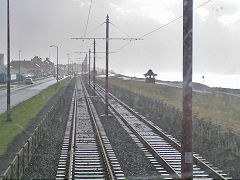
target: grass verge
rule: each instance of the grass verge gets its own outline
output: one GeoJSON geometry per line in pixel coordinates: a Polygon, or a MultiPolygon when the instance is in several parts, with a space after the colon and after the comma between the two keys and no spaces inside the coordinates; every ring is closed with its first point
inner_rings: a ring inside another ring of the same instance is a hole
{"type": "Polygon", "coordinates": [[[58,86],[55,84],[42,91],[38,94],[27,100],[12,108],[11,111],[11,122],[6,122],[6,112],[0,115],[0,155],[3,155],[6,151],[8,144],[12,142],[13,138],[22,132],[26,127],[30,119],[34,118],[46,104],[52,96],[53,97],[69,80],[69,78],[66,78],[58,83],[58,86]]]}
{"type": "MultiPolygon", "coordinates": [[[[220,125],[225,128],[231,129],[233,131],[238,134],[240,134],[240,98],[228,95],[203,92],[193,92],[193,115],[197,116],[198,118],[202,118],[213,123],[213,124],[220,125]]],[[[114,77],[109,78],[109,83],[114,85],[125,89],[138,94],[160,101],[175,107],[180,110],[182,110],[182,89],[159,84],[151,84],[143,82],[137,81],[124,80],[114,77]]],[[[104,80],[102,77],[101,79],[103,82],[104,80]]]]}

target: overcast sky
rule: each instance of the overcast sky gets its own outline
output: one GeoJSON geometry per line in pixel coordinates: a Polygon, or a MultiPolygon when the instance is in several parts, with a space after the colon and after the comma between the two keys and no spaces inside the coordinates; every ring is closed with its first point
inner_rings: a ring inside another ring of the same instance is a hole
{"type": "MultiPolygon", "coordinates": [[[[93,50],[92,41],[71,40],[72,37],[82,37],[85,31],[90,2],[91,0],[10,0],[11,12],[11,59],[18,59],[18,50],[21,49],[21,59],[29,60],[35,56],[39,56],[44,59],[49,56],[52,61],[56,62],[56,49],[48,47],[53,44],[59,46],[59,56],[60,63],[67,63],[67,53],[69,53],[74,62],[79,62],[77,58],[83,59],[85,55],[74,54],[75,51],[88,51],[89,46],[93,50]]],[[[240,0],[214,0],[198,9],[194,10],[194,73],[202,74],[207,73],[236,74],[240,74],[240,0]]],[[[105,21],[107,13],[109,14],[111,23],[115,25],[110,25],[110,37],[139,37],[157,28],[182,15],[182,0],[92,0],[92,5],[87,31],[86,37],[105,37],[105,24],[101,25],[105,21]]],[[[150,68],[158,74],[165,72],[182,72],[182,18],[173,23],[143,38],[145,40],[132,42],[116,53],[110,55],[110,68],[116,72],[121,73],[143,74],[150,68]]],[[[0,53],[6,53],[6,0],[0,0],[0,53]]],[[[113,40],[110,43],[110,51],[116,51],[129,41],[113,40]]],[[[98,39],[96,47],[97,51],[105,51],[105,42],[98,39]]],[[[194,0],[194,8],[208,0],[194,0]]],[[[96,64],[102,68],[105,64],[104,59],[99,59],[96,64]]],[[[105,58],[105,55],[99,53],[98,57],[105,58]]]]}

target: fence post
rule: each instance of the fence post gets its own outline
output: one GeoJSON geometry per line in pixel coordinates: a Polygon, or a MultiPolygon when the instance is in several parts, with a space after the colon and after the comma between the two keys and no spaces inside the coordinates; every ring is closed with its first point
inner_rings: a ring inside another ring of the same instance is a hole
{"type": "Polygon", "coordinates": [[[27,140],[28,147],[27,150],[28,148],[27,153],[27,161],[29,164],[29,154],[30,156],[29,149],[29,145],[30,147],[29,143],[30,145],[29,140],[27,140]]]}
{"type": "Polygon", "coordinates": [[[20,157],[19,159],[20,156],[18,152],[17,155],[17,170],[16,175],[17,179],[20,179],[19,175],[20,177],[20,166],[19,168],[20,164],[20,157]]]}
{"type": "MultiPolygon", "coordinates": [[[[22,162],[23,174],[24,174],[25,169],[25,165],[24,161],[25,159],[24,146],[22,147],[23,151],[23,156],[22,154],[23,158],[22,156],[22,162]]],[[[19,178],[20,178],[20,177],[19,176],[19,178]]]]}

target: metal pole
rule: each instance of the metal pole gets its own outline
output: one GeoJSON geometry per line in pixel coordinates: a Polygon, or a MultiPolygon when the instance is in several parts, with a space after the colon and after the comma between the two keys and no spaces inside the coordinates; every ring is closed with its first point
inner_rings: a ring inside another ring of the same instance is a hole
{"type": "Polygon", "coordinates": [[[19,82],[20,80],[20,56],[21,50],[19,50],[19,82]]]}
{"type": "Polygon", "coordinates": [[[93,78],[94,92],[94,97],[96,95],[95,88],[95,80],[96,76],[95,63],[95,51],[96,53],[95,49],[96,43],[94,38],[94,67],[93,72],[94,70],[94,76],[93,77],[95,78],[93,78]]]}
{"type": "Polygon", "coordinates": [[[193,147],[193,138],[192,115],[192,42],[193,8],[193,0],[183,0],[183,109],[182,126],[182,130],[181,145],[182,149],[181,156],[181,179],[192,179],[193,177],[193,151],[192,153],[193,147]]]}
{"type": "Polygon", "coordinates": [[[67,54],[68,58],[68,77],[69,75],[69,53],[67,54]]]}
{"type": "Polygon", "coordinates": [[[107,13],[106,22],[106,75],[105,90],[105,115],[108,115],[108,59],[109,43],[109,17],[107,13]]]}
{"type": "Polygon", "coordinates": [[[7,0],[7,57],[8,55],[7,60],[7,121],[11,121],[11,114],[10,110],[11,112],[10,105],[10,83],[11,79],[10,70],[10,7],[9,0],[7,0]]]}
{"type": "Polygon", "coordinates": [[[74,76],[74,71],[73,62],[72,60],[72,73],[74,76]]]}
{"type": "Polygon", "coordinates": [[[82,61],[82,77],[83,75],[84,63],[82,61]]]}
{"type": "Polygon", "coordinates": [[[86,52],[85,63],[85,81],[87,84],[87,73],[86,75],[87,71],[87,54],[86,52]]]}
{"type": "Polygon", "coordinates": [[[91,75],[90,70],[90,57],[91,51],[89,47],[89,89],[90,87],[90,79],[91,75]]]}
{"type": "Polygon", "coordinates": [[[59,79],[58,70],[58,46],[56,46],[57,50],[57,86],[58,84],[58,77],[59,79]]]}

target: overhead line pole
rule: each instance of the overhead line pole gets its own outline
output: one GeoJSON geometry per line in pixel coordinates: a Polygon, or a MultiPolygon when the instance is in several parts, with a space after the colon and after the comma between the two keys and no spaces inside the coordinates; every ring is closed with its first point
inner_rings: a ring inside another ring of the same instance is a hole
{"type": "Polygon", "coordinates": [[[108,115],[108,105],[109,107],[108,102],[109,104],[108,99],[108,92],[109,90],[108,87],[109,89],[108,84],[108,57],[109,53],[108,55],[109,47],[109,38],[108,40],[109,36],[109,17],[107,13],[106,22],[106,75],[105,90],[105,115],[108,115]]]}
{"type": "Polygon", "coordinates": [[[109,40],[131,40],[129,41],[136,40],[144,40],[141,38],[119,38],[117,37],[113,38],[109,38],[109,17],[107,14],[106,21],[106,37],[88,37],[76,38],[72,38],[70,39],[79,40],[92,40],[90,39],[99,40],[106,40],[106,53],[105,51],[106,55],[106,74],[105,91],[105,115],[108,115],[108,62],[109,58],[108,60],[109,50],[109,40]]]}
{"type": "Polygon", "coordinates": [[[183,0],[183,102],[182,107],[183,105],[182,126],[181,147],[182,147],[181,158],[181,179],[193,179],[193,134],[192,111],[192,48],[193,20],[193,0],[183,0]]]}
{"type": "Polygon", "coordinates": [[[10,83],[11,79],[10,70],[10,7],[9,0],[7,0],[7,121],[11,121],[11,117],[10,100],[10,83]]]}
{"type": "Polygon", "coordinates": [[[95,89],[96,91],[95,86],[96,76],[95,63],[96,65],[95,60],[95,52],[96,54],[95,49],[96,43],[94,38],[94,65],[93,69],[94,73],[93,81],[94,91],[94,97],[96,94],[95,89]]]}
{"type": "Polygon", "coordinates": [[[90,80],[91,76],[90,67],[90,57],[91,51],[89,47],[89,90],[90,88],[90,80]]]}
{"type": "Polygon", "coordinates": [[[84,65],[85,73],[85,81],[87,84],[87,79],[86,75],[87,71],[87,54],[86,52],[85,63],[85,67],[84,65]]]}

